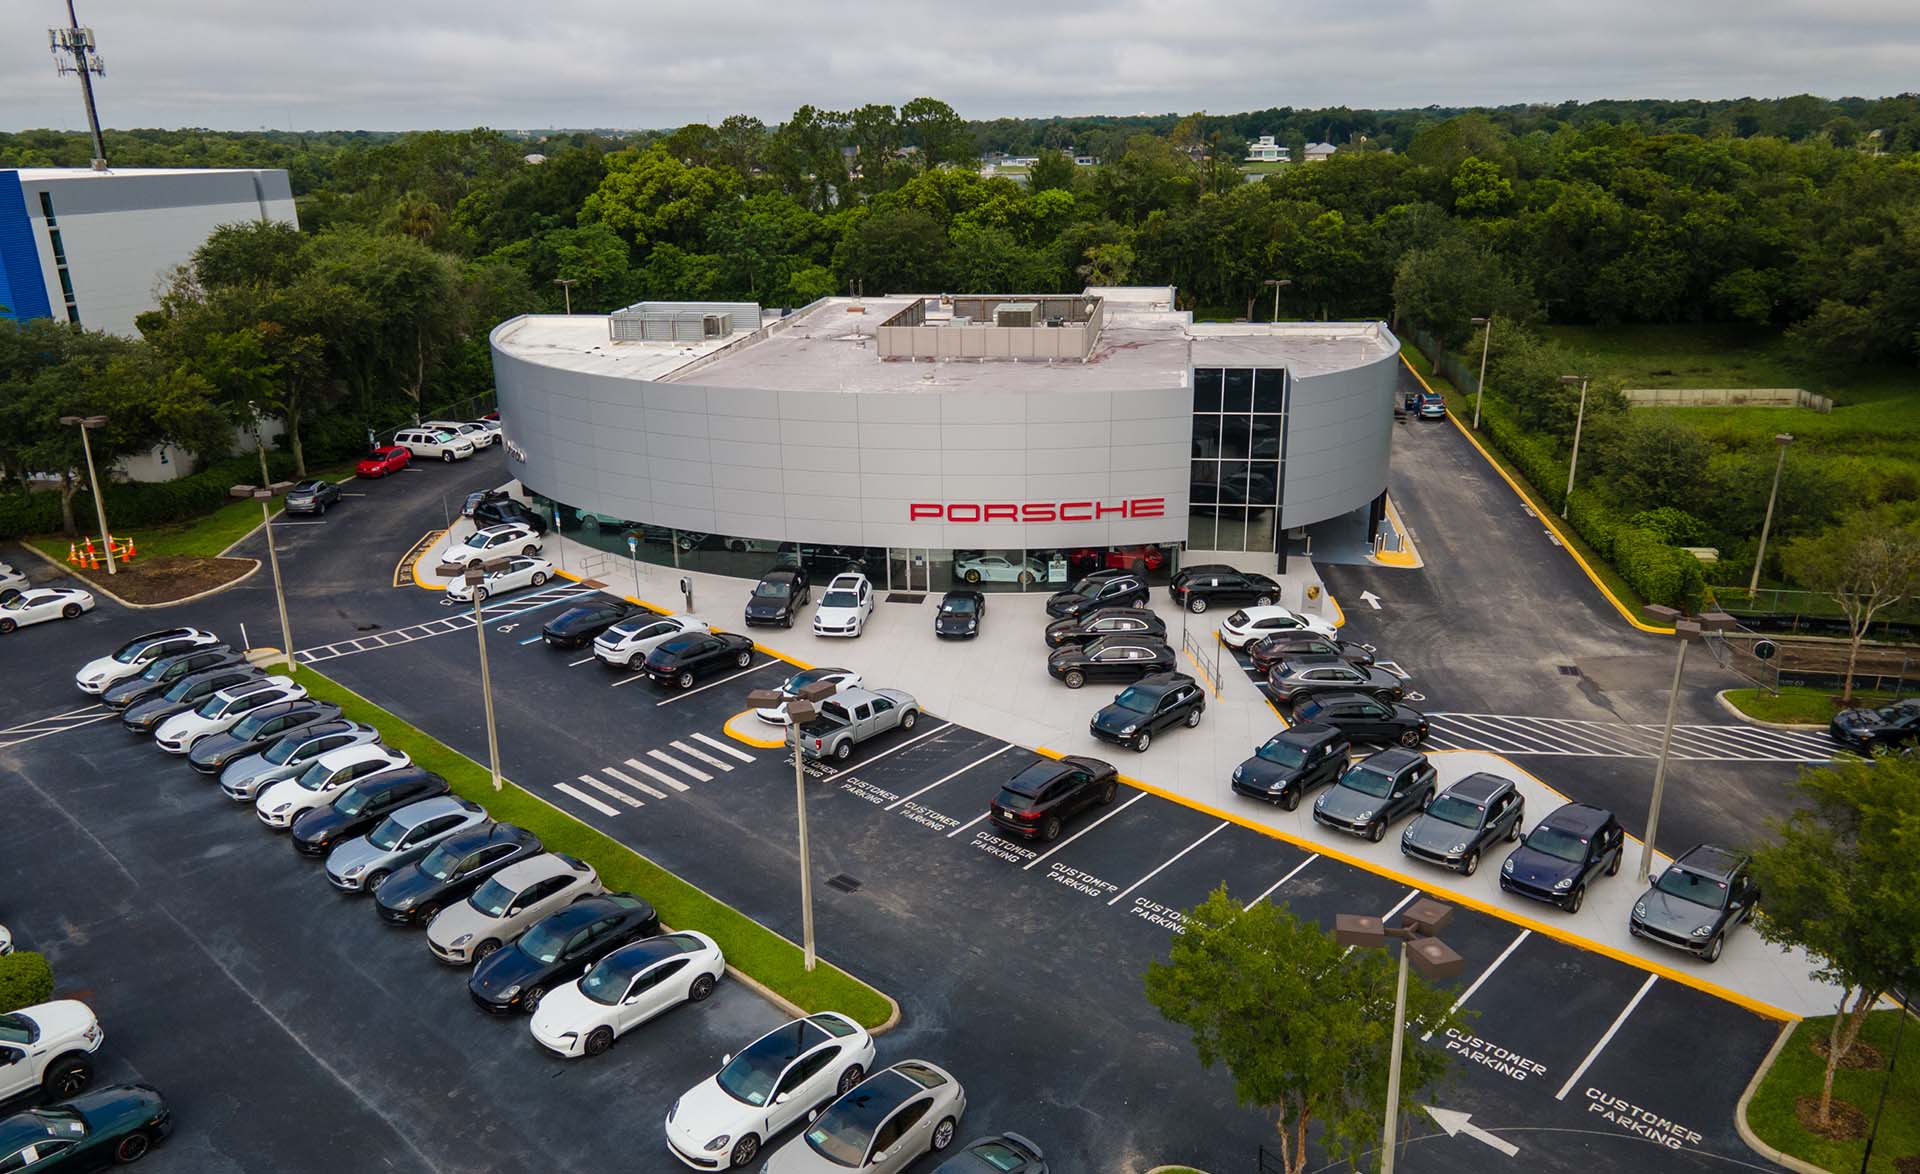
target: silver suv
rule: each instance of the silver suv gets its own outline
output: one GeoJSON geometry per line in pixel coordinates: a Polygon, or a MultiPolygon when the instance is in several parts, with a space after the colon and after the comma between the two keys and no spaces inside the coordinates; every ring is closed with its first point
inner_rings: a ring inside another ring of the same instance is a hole
{"type": "Polygon", "coordinates": [[[329,881],[340,890],[352,893],[371,892],[392,872],[425,857],[442,840],[463,829],[487,823],[486,809],[468,800],[453,796],[441,796],[412,803],[393,812],[368,834],[342,842],[329,853],[325,866],[329,881]]]}
{"type": "Polygon", "coordinates": [[[308,726],[284,737],[264,751],[246,756],[231,763],[221,772],[220,781],[223,792],[235,802],[252,803],[266,786],[297,775],[316,758],[330,751],[379,741],[379,731],[367,724],[341,719],[308,726]]]}

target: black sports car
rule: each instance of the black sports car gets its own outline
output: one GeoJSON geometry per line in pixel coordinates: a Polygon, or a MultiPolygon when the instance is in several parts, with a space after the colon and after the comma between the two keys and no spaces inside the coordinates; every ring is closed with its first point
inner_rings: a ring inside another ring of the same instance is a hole
{"type": "Polygon", "coordinates": [[[937,637],[971,638],[977,635],[987,607],[986,597],[980,592],[971,590],[955,590],[946,592],[941,601],[934,620],[934,630],[937,637]]]}
{"type": "Polygon", "coordinates": [[[387,877],[373,895],[380,918],[395,925],[425,925],[442,908],[471,894],[489,877],[506,866],[542,852],[541,841],[534,833],[510,824],[487,824],[451,835],[423,859],[387,877]]]}
{"type": "Polygon", "coordinates": [[[225,766],[243,756],[264,750],[289,733],[309,725],[341,718],[342,710],[333,702],[311,698],[300,698],[263,705],[250,712],[226,732],[206,736],[195,742],[188,756],[190,765],[200,773],[217,775],[225,766]]]}
{"type": "Polygon", "coordinates": [[[1414,747],[1425,741],[1429,732],[1429,722],[1424,715],[1404,704],[1384,701],[1362,693],[1344,692],[1316,695],[1302,700],[1292,708],[1297,723],[1315,723],[1334,726],[1354,741],[1381,743],[1393,742],[1405,747],[1414,747]]]}
{"type": "Polygon", "coordinates": [[[172,1132],[172,1114],[157,1089],[148,1084],[124,1084],[97,1088],[61,1102],[0,1119],[0,1169],[81,1171],[137,1161],[172,1132]],[[36,1147],[37,1157],[25,1165],[10,1163],[29,1147],[36,1147]]]}
{"type": "Polygon", "coordinates": [[[265,676],[260,670],[241,662],[199,672],[177,680],[164,692],[129,705],[122,715],[123,726],[131,733],[148,736],[167,718],[195,707],[213,692],[265,676]]]}
{"type": "Polygon", "coordinates": [[[242,654],[223,645],[216,645],[192,650],[157,659],[138,675],[110,686],[101,696],[101,701],[111,709],[125,709],[136,703],[161,694],[184,677],[213,668],[245,662],[242,654]]]}
{"type": "Polygon", "coordinates": [[[404,805],[450,792],[448,782],[438,774],[414,766],[355,782],[327,806],[303,812],[291,825],[291,840],[296,851],[305,856],[322,857],[338,843],[370,831],[393,810],[404,805]]]}
{"type": "Polygon", "coordinates": [[[548,648],[577,649],[590,645],[595,638],[614,625],[644,612],[642,607],[619,600],[603,599],[597,602],[564,610],[543,626],[542,636],[548,648]]]}
{"type": "Polygon", "coordinates": [[[746,637],[728,633],[695,632],[670,639],[653,649],[646,657],[645,670],[655,684],[691,688],[699,677],[728,668],[745,669],[752,664],[753,642],[746,637]]]}
{"type": "Polygon", "coordinates": [[[1879,709],[1855,708],[1844,710],[1835,715],[1829,725],[1829,735],[1841,745],[1858,751],[1869,752],[1877,748],[1898,746],[1902,744],[1920,744],[1920,701],[1906,700],[1879,709]]]}
{"type": "Polygon", "coordinates": [[[798,609],[810,601],[810,586],[806,570],[798,566],[782,566],[769,571],[757,582],[744,610],[744,621],[747,626],[766,625],[792,626],[798,609]]]}
{"type": "Polygon", "coordinates": [[[578,901],[540,920],[515,941],[482,958],[470,974],[469,989],[474,1002],[489,1012],[531,1011],[547,991],[586,972],[594,962],[622,946],[660,933],[659,916],[648,902],[629,893],[607,893],[578,901]]]}

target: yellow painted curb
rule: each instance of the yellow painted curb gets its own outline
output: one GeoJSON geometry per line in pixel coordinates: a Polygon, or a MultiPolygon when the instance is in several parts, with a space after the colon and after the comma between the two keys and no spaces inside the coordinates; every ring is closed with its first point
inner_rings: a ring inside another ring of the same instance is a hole
{"type": "Polygon", "coordinates": [[[1399,551],[1380,551],[1372,556],[1373,562],[1384,566],[1407,569],[1423,567],[1424,562],[1414,545],[1410,534],[1389,495],[1385,501],[1385,514],[1390,525],[1401,538],[1403,549],[1399,551]]]}
{"type": "Polygon", "coordinates": [[[394,578],[396,587],[401,585],[399,581],[403,566],[416,586],[423,590],[436,591],[446,591],[446,584],[432,584],[425,581],[420,577],[418,569],[420,561],[439,539],[449,532],[445,529],[431,531],[415,544],[396,566],[394,578]]]}
{"type": "MultiPolygon", "coordinates": [[[[1524,490],[1498,463],[1455,413],[1449,412],[1448,419],[1486,460],[1490,466],[1536,514],[1539,519],[1561,542],[1562,547],[1574,560],[1625,621],[1637,629],[1651,634],[1672,635],[1676,629],[1648,624],[1636,617],[1624,603],[1615,596],[1556,523],[1542,502],[1534,502],[1524,490]]],[[[1402,352],[1401,360],[1429,394],[1437,394],[1402,352]]]]}
{"type": "Polygon", "coordinates": [[[750,746],[763,749],[784,749],[789,745],[784,737],[772,740],[750,734],[746,731],[767,728],[758,718],[750,708],[728,719],[723,731],[731,738],[750,746]]]}
{"type": "MultiPolygon", "coordinates": [[[[1797,1021],[1799,1016],[1728,989],[1555,926],[1432,884],[1429,879],[1416,877],[1266,825],[1118,773],[1120,782],[1174,803],[1408,886],[1564,943],[1590,951],[1735,1004],[1764,1017],[1784,1021],[1797,1021]]],[[[1035,752],[1055,760],[1066,756],[1047,747],[1035,747],[1035,752]]]]}

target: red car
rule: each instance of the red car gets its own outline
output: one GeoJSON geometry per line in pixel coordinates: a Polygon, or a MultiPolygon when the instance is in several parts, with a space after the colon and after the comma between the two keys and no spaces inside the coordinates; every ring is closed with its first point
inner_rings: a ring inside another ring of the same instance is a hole
{"type": "Polygon", "coordinates": [[[1158,546],[1137,546],[1102,550],[1094,548],[1078,548],[1069,553],[1070,572],[1078,576],[1096,569],[1109,569],[1152,572],[1164,566],[1165,554],[1158,546]]]}
{"type": "Polygon", "coordinates": [[[411,450],[400,446],[387,446],[374,449],[358,463],[357,472],[360,477],[382,477],[407,467],[411,459],[411,450]]]}

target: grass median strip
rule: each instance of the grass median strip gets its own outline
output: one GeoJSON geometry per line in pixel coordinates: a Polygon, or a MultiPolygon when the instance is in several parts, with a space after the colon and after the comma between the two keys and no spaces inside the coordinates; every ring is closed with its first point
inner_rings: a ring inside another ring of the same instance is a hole
{"type": "Polygon", "coordinates": [[[301,668],[297,676],[312,696],[338,703],[346,717],[377,726],[386,744],[408,754],[417,765],[446,777],[453,791],[486,807],[493,817],[537,833],[548,849],[573,855],[592,864],[610,890],[630,890],[650,900],[666,924],[703,931],[718,941],[728,963],[777,994],[808,1011],[838,1010],[872,1029],[886,1023],[895,1012],[891,1001],[877,990],[823,961],[810,973],[805,970],[801,950],[796,945],[605,834],[509,782],[501,792],[493,791],[489,770],[313,668],[301,668]]]}
{"type": "Polygon", "coordinates": [[[1818,1100],[1825,1060],[1812,1046],[1829,1040],[1833,1016],[1811,1018],[1799,1023],[1746,1108],[1747,1124],[1761,1140],[1783,1152],[1831,1171],[1859,1171],[1868,1130],[1877,1111],[1878,1129],[1868,1170],[1877,1174],[1905,1174],[1920,1151],[1920,1065],[1914,1062],[1914,1049],[1920,1045],[1920,1024],[1909,1024],[1899,1062],[1888,1072],[1901,1012],[1889,1010],[1870,1013],[1858,1041],[1873,1051],[1866,1067],[1848,1067],[1854,1060],[1843,1061],[1834,1081],[1835,1121],[1844,1123],[1831,1132],[1848,1136],[1824,1136],[1809,1129],[1808,1100],[1818,1100]],[[1884,1108],[1879,1107],[1883,1084],[1887,1092],[1884,1108]]]}
{"type": "MultiPolygon", "coordinates": [[[[1724,692],[1728,703],[1746,715],[1761,721],[1825,726],[1838,711],[1837,694],[1833,689],[1801,686],[1782,686],[1776,695],[1759,688],[1728,689],[1724,692]]],[[[1872,708],[1890,703],[1895,698],[1890,694],[1856,693],[1851,704],[1858,707],[1872,708]]]]}

